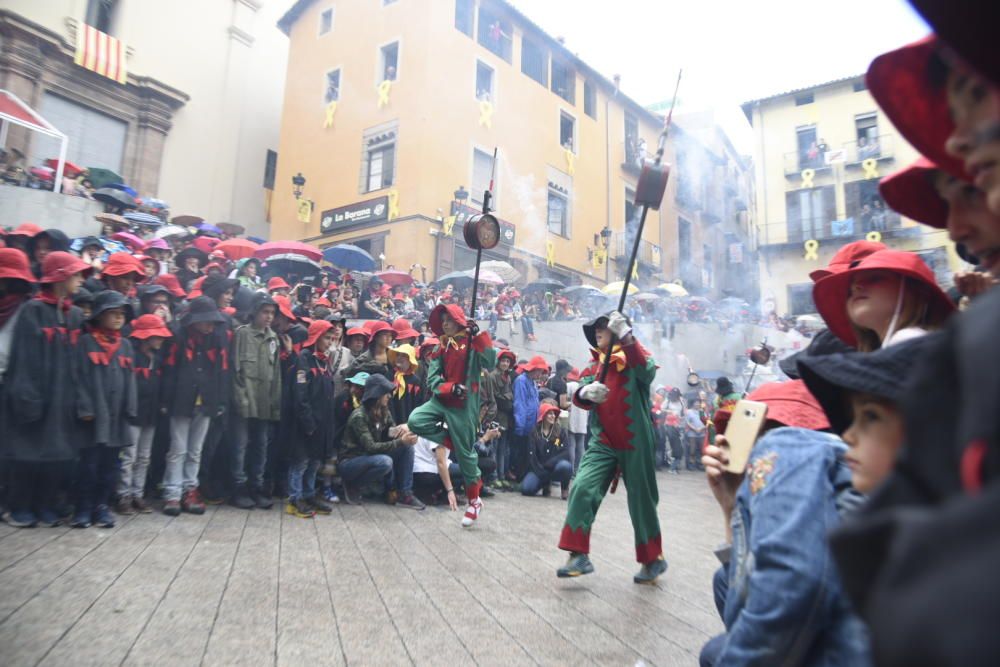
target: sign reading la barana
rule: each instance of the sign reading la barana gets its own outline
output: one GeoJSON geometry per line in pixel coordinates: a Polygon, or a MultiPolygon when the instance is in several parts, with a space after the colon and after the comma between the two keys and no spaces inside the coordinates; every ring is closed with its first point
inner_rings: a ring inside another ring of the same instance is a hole
{"type": "Polygon", "coordinates": [[[388,218],[388,196],[383,196],[324,211],[321,216],[321,231],[330,232],[340,227],[366,223],[386,222],[388,218]]]}

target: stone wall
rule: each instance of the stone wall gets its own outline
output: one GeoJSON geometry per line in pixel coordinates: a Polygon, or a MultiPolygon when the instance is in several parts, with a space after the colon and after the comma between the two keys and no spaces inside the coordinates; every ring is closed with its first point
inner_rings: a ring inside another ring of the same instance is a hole
{"type": "Polygon", "coordinates": [[[0,187],[0,226],[11,228],[25,222],[33,222],[44,229],[55,228],[62,230],[72,238],[82,236],[100,234],[100,225],[94,220],[94,216],[105,209],[102,203],[80,197],[57,194],[50,191],[4,185],[0,187]]]}

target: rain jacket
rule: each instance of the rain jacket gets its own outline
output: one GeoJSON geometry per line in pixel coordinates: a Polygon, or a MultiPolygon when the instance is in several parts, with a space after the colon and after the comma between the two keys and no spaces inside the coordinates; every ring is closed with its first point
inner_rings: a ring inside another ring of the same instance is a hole
{"type": "Polygon", "coordinates": [[[388,433],[389,429],[395,425],[391,413],[387,413],[386,420],[379,429],[369,419],[364,406],[354,409],[349,418],[343,436],[339,456],[341,462],[357,457],[378,454],[388,454],[403,446],[402,438],[391,438],[388,433]]]}
{"type": "Polygon", "coordinates": [[[119,337],[115,348],[105,349],[96,341],[94,332],[81,335],[78,346],[80,369],[80,379],[77,385],[77,414],[81,419],[90,418],[83,426],[86,439],[84,446],[100,445],[113,448],[127,447],[135,444],[131,426],[137,418],[137,404],[136,381],[132,368],[133,362],[133,352],[130,339],[119,337]]]}
{"type": "Polygon", "coordinates": [[[327,366],[325,370],[311,348],[307,348],[299,354],[296,373],[292,389],[294,400],[296,420],[296,433],[290,444],[289,455],[292,461],[306,459],[324,461],[334,454],[335,422],[334,405],[334,376],[333,369],[327,366]]]}
{"type": "Polygon", "coordinates": [[[745,478],[738,491],[731,521],[733,536],[732,553],[728,568],[728,591],[722,614],[727,632],[716,665],[758,665],[863,666],[871,663],[868,648],[868,636],[862,621],[852,613],[827,545],[827,533],[840,523],[841,513],[859,505],[861,499],[851,486],[850,473],[843,459],[846,447],[837,437],[816,431],[788,427],[771,430],[754,445],[745,478]]]}
{"type": "Polygon", "coordinates": [[[537,386],[528,373],[523,373],[516,378],[513,384],[513,413],[515,425],[514,430],[516,435],[526,437],[530,434],[535,425],[540,402],[537,386]]]}
{"type": "Polygon", "coordinates": [[[280,360],[280,342],[276,333],[270,328],[258,329],[250,325],[243,325],[234,332],[233,359],[233,401],[240,416],[245,418],[278,421],[281,415],[282,393],[282,376],[280,360]]]}

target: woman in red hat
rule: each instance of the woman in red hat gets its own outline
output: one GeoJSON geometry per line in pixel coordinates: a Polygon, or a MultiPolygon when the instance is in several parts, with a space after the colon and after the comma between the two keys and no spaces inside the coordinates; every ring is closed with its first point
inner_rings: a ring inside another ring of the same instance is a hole
{"type": "Polygon", "coordinates": [[[831,332],[848,344],[862,351],[871,351],[887,345],[921,335],[940,326],[955,309],[953,302],[937,285],[932,272],[918,255],[904,251],[884,250],[870,255],[851,269],[822,279],[814,285],[813,295],[816,306],[831,332]]]}
{"type": "Polygon", "coordinates": [[[355,359],[359,357],[365,350],[370,339],[368,332],[364,327],[354,327],[346,330],[345,345],[355,359]]]}
{"type": "Polygon", "coordinates": [[[90,291],[97,292],[104,288],[111,289],[129,298],[133,297],[136,284],[146,279],[146,269],[137,258],[128,253],[118,252],[110,255],[102,270],[102,279],[104,284],[90,291]]]}
{"type": "Polygon", "coordinates": [[[345,378],[353,375],[358,372],[367,372],[371,375],[378,373],[392,381],[395,371],[388,358],[388,350],[395,337],[395,331],[389,323],[379,320],[370,320],[365,323],[365,328],[370,337],[366,350],[356,357],[347,371],[343,374],[345,378]]]}
{"type": "Polygon", "coordinates": [[[76,412],[78,396],[76,345],[82,323],[82,312],[71,304],[70,297],[77,291],[91,267],[71,253],[57,251],[48,254],[42,264],[41,292],[19,309],[10,347],[9,365],[4,378],[7,416],[0,441],[0,456],[10,463],[11,482],[7,522],[12,526],[58,525],[60,518],[55,512],[56,493],[83,441],[83,429],[76,412]]]}

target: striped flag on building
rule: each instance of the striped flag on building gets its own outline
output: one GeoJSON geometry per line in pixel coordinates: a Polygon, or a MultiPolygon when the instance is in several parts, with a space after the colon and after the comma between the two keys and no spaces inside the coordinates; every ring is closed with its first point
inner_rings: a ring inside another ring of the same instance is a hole
{"type": "Polygon", "coordinates": [[[77,42],[75,62],[78,65],[122,84],[126,83],[127,76],[126,67],[126,47],[121,41],[106,34],[87,24],[79,23],[77,33],[77,42]]]}

